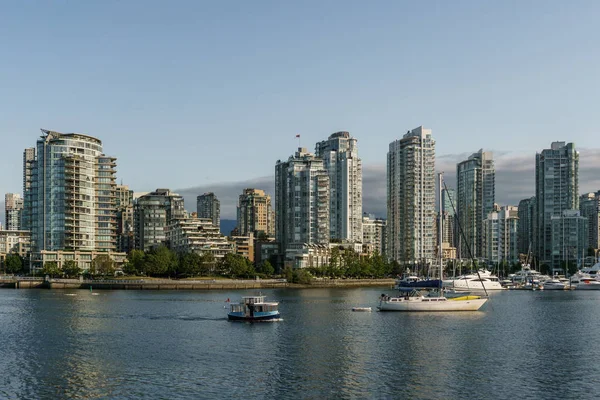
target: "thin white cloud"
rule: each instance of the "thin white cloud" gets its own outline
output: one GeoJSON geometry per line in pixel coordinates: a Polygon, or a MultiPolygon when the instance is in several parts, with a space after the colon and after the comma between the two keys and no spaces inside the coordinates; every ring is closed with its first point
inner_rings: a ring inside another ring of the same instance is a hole
{"type": "MultiPolygon", "coordinates": [[[[494,152],[496,171],[496,202],[501,205],[518,205],[519,201],[535,195],[535,154],[526,153],[502,152],[494,152]]],[[[274,178],[270,176],[247,181],[208,185],[178,190],[185,198],[187,210],[195,210],[195,197],[207,191],[213,191],[221,201],[222,219],[235,219],[237,200],[243,189],[249,187],[253,187],[265,190],[272,195],[274,190],[274,178]]],[[[387,212],[386,201],[386,164],[363,165],[363,210],[384,218],[387,212]]],[[[580,155],[580,193],[585,193],[600,190],[600,149],[579,149],[580,155]]],[[[436,169],[444,172],[445,180],[450,187],[455,187],[456,164],[465,159],[474,152],[457,154],[448,154],[436,157],[436,169]]]]}

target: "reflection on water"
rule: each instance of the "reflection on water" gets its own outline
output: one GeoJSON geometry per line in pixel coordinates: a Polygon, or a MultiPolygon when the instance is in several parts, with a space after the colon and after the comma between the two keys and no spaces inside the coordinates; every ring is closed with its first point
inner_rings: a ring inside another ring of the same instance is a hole
{"type": "Polygon", "coordinates": [[[358,313],[350,311],[353,306],[376,306],[381,289],[361,289],[264,290],[270,300],[279,300],[283,321],[267,324],[233,323],[226,320],[225,299],[234,301],[246,292],[163,292],[131,291],[99,292],[96,296],[86,291],[0,290],[0,398],[275,398],[406,398],[417,399],[444,398],[594,398],[600,372],[598,335],[600,326],[597,310],[600,292],[504,292],[495,294],[480,313],[358,313]]]}

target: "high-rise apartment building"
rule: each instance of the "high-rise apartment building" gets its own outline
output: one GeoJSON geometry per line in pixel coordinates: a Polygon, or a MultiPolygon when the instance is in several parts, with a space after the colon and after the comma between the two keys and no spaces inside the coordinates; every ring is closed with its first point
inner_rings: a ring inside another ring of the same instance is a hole
{"type": "Polygon", "coordinates": [[[548,264],[557,269],[562,269],[566,266],[571,265],[570,272],[573,273],[576,265],[581,266],[582,262],[587,254],[588,244],[588,219],[580,215],[579,210],[564,210],[561,215],[551,215],[551,259],[548,264]]]}
{"type": "Polygon", "coordinates": [[[596,250],[600,248],[600,191],[599,192],[583,194],[580,198],[580,212],[582,217],[586,217],[588,220],[588,247],[596,250]]]}
{"type": "Polygon", "coordinates": [[[494,209],[495,195],[495,167],[492,153],[480,150],[471,155],[468,159],[457,164],[457,220],[463,234],[458,235],[457,241],[460,258],[482,258],[484,251],[483,247],[484,237],[483,222],[494,209]]]}
{"type": "Polygon", "coordinates": [[[503,262],[512,263],[519,261],[518,242],[518,208],[513,206],[505,206],[496,211],[490,212],[484,222],[484,256],[487,260],[495,265],[503,262]]]}
{"type": "Polygon", "coordinates": [[[274,236],[274,212],[272,208],[270,195],[265,194],[263,190],[248,188],[239,196],[237,211],[237,227],[239,236],[247,236],[251,233],[258,237],[261,233],[269,237],[274,236]]]}
{"type": "Polygon", "coordinates": [[[455,210],[457,205],[456,202],[456,193],[454,189],[447,189],[443,188],[442,191],[442,206],[444,211],[453,216],[456,214],[455,210]]]}
{"type": "Polygon", "coordinates": [[[23,198],[19,194],[11,193],[7,193],[5,196],[5,222],[6,230],[10,231],[14,231],[21,230],[22,214],[23,214],[24,202],[23,198]]]}
{"type": "Polygon", "coordinates": [[[210,192],[197,196],[197,214],[198,218],[205,219],[211,219],[214,226],[220,229],[220,202],[214,193],[210,192]]]}
{"type": "Polygon", "coordinates": [[[167,228],[173,219],[185,218],[184,200],[182,196],[172,192],[168,189],[156,189],[156,190],[140,197],[136,201],[134,207],[134,228],[135,232],[134,239],[136,249],[147,251],[159,245],[167,245],[167,236],[166,232],[167,228]]]}
{"type": "Polygon", "coordinates": [[[134,239],[134,209],[133,196],[134,192],[125,185],[116,185],[116,199],[117,221],[117,245],[118,251],[128,253],[135,248],[134,239]]]}
{"type": "MultiPolygon", "coordinates": [[[[535,236],[536,242],[535,254],[540,265],[545,264],[550,265],[555,258],[552,253],[552,217],[562,217],[564,210],[579,210],[579,188],[578,184],[579,170],[579,154],[575,149],[575,143],[553,142],[550,149],[545,149],[540,153],[536,154],[536,212],[535,218],[536,232],[535,236]]],[[[562,252],[562,248],[557,249],[562,252]]],[[[559,254],[559,259],[563,258],[559,254]]]]}
{"type": "Polygon", "coordinates": [[[324,160],[324,168],[328,171],[330,190],[330,238],[334,239],[357,242],[362,242],[362,163],[358,155],[357,139],[351,137],[348,132],[337,132],[329,136],[328,140],[321,141],[316,144],[316,156],[324,160]]]}
{"type": "MultiPolygon", "coordinates": [[[[35,163],[36,156],[35,153],[35,148],[26,148],[23,153],[23,196],[24,204],[30,204],[31,202],[30,195],[31,197],[31,190],[32,170],[35,163]]],[[[21,228],[25,230],[30,230],[31,211],[31,207],[24,207],[21,218],[21,228]]]]}
{"type": "Polygon", "coordinates": [[[281,251],[285,252],[291,244],[329,244],[330,234],[329,224],[330,220],[329,209],[330,202],[329,195],[329,174],[325,169],[323,160],[308,152],[306,148],[299,148],[297,152],[286,161],[277,161],[275,168],[276,237],[281,246],[281,251]]]}
{"type": "Polygon", "coordinates": [[[526,254],[530,256],[529,252],[533,251],[535,244],[534,231],[535,233],[534,227],[536,203],[536,197],[531,197],[531,198],[520,200],[518,207],[518,250],[520,254],[526,254]]]}
{"type": "Polygon", "coordinates": [[[387,174],[388,242],[389,248],[388,257],[401,263],[422,264],[430,263],[434,260],[436,232],[434,232],[436,215],[435,208],[435,143],[430,129],[426,129],[421,126],[405,134],[402,139],[390,143],[387,158],[387,174]]]}
{"type": "Polygon", "coordinates": [[[115,190],[116,158],[104,155],[102,151],[102,142],[95,137],[74,133],[64,133],[42,130],[43,135],[38,139],[34,161],[27,149],[24,156],[26,176],[30,176],[29,183],[26,178],[23,186],[30,185],[26,190],[25,207],[31,234],[32,252],[65,250],[72,251],[116,251],[116,223],[115,190]]]}

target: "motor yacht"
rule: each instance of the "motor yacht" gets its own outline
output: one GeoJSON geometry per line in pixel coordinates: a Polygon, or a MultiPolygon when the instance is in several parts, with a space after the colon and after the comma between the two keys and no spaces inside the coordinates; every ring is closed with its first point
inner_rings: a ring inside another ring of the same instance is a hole
{"type": "Polygon", "coordinates": [[[543,290],[564,290],[565,288],[565,283],[556,278],[551,278],[546,280],[541,283],[541,288],[543,288],[543,290]]]}
{"type": "Polygon", "coordinates": [[[498,290],[503,290],[505,289],[500,282],[498,277],[494,275],[488,270],[483,269],[479,270],[479,274],[470,274],[457,277],[453,279],[443,280],[443,288],[453,289],[457,291],[465,291],[498,290]]]}

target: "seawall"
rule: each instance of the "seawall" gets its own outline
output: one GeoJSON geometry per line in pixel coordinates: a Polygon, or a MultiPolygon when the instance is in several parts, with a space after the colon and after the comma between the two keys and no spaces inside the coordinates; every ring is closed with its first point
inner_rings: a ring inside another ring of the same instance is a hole
{"type": "Polygon", "coordinates": [[[317,279],[308,284],[300,284],[290,283],[283,279],[245,280],[199,280],[195,281],[187,280],[146,280],[142,279],[122,280],[90,280],[68,279],[51,279],[47,281],[41,279],[35,280],[21,280],[15,279],[11,281],[3,280],[0,284],[0,288],[32,288],[65,289],[126,290],[237,290],[283,288],[314,288],[386,286],[391,287],[394,283],[394,279],[317,279]]]}

